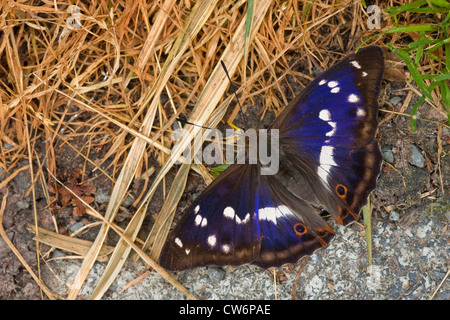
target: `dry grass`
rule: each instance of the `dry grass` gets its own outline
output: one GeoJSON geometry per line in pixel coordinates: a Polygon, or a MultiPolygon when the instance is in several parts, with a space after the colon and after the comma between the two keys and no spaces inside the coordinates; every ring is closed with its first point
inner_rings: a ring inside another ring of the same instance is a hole
{"type": "MultiPolygon", "coordinates": [[[[244,38],[247,5],[245,1],[98,1],[75,1],[82,14],[79,26],[63,1],[5,1],[1,3],[0,74],[1,115],[0,120],[0,167],[9,178],[0,183],[4,191],[10,180],[19,172],[18,163],[25,160],[29,163],[28,170],[34,183],[31,192],[38,186],[46,190],[48,182],[64,188],[56,183],[60,166],[68,167],[56,161],[56,154],[66,145],[77,151],[78,155],[100,172],[97,178],[113,185],[111,200],[105,212],[97,212],[86,203],[87,212],[103,222],[97,238],[84,256],[82,267],[71,286],[67,298],[76,298],[92,265],[99,256],[108,232],[117,232],[122,236],[113,253],[104,278],[92,298],[100,298],[121,267],[131,250],[140,247],[151,250],[145,261],[173,282],[155,263],[172,221],[177,204],[184,190],[189,170],[194,169],[209,183],[212,178],[203,166],[177,166],[177,182],[166,186],[165,175],[171,170],[178,155],[190,141],[186,137],[175,144],[170,139],[173,122],[183,113],[189,121],[214,128],[220,121],[233,122],[239,110],[226,90],[230,86],[218,61],[224,60],[245,109],[251,107],[256,96],[264,102],[261,119],[269,109],[279,113],[295,93],[283,80],[290,75],[303,85],[311,80],[315,68],[325,69],[378,31],[366,28],[367,17],[360,1],[291,1],[255,2],[253,20],[248,40],[244,38]],[[127,228],[123,230],[114,225],[114,218],[133,181],[154,169],[147,161],[152,153],[160,166],[150,178],[145,193],[137,196],[136,211],[127,228]],[[167,199],[147,239],[136,239],[156,188],[162,182],[167,199]],[[101,159],[91,157],[92,152],[107,145],[107,151],[101,159]],[[295,71],[300,63],[304,67],[305,73],[295,71]],[[69,28],[69,21],[80,28],[69,28]],[[45,142],[45,150],[36,148],[45,142]]],[[[402,46],[408,34],[385,34],[371,38],[370,44],[402,46]]],[[[382,26],[385,30],[393,26],[392,20],[385,16],[382,26]]],[[[186,126],[194,134],[200,132],[200,127],[186,126]]],[[[395,7],[408,1],[386,1],[395,7]]],[[[37,241],[38,259],[44,258],[37,241]]],[[[47,193],[49,207],[53,200],[47,193]]]]}

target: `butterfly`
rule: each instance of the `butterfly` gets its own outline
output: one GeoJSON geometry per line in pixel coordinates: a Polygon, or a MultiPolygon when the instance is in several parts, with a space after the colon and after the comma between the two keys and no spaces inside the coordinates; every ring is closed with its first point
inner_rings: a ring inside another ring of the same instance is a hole
{"type": "Polygon", "coordinates": [[[167,239],[159,259],[160,265],[169,270],[182,270],[209,265],[217,266],[251,264],[265,268],[282,266],[287,263],[295,263],[303,256],[310,255],[317,249],[326,247],[333,237],[334,232],[322,216],[327,213],[343,226],[356,220],[370,193],[374,190],[381,168],[382,156],[376,139],[378,106],[377,102],[384,71],[384,60],[382,50],[376,46],[369,46],[347,56],[313,81],[286,107],[268,129],[279,129],[279,171],[272,175],[261,175],[261,164],[232,164],[209,185],[200,196],[193,201],[167,239]]]}

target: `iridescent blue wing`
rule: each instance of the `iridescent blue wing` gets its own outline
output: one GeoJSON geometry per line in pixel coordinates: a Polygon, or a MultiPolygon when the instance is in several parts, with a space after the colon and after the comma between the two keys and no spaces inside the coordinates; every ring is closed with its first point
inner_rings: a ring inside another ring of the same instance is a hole
{"type": "Polygon", "coordinates": [[[174,230],[170,234],[161,253],[160,264],[170,270],[180,270],[207,265],[231,265],[250,262],[259,249],[259,239],[258,224],[253,211],[256,195],[254,191],[254,184],[258,177],[252,166],[242,165],[231,165],[205,189],[203,193],[191,204],[174,230]]]}
{"type": "Polygon", "coordinates": [[[191,205],[167,240],[160,258],[160,264],[168,270],[181,270],[208,265],[238,265],[250,263],[265,267],[279,266],[289,262],[293,263],[306,254],[310,254],[316,249],[327,245],[334,233],[317,213],[312,211],[308,203],[292,195],[278,176],[260,176],[260,165],[232,165],[213,182],[191,205]],[[304,215],[298,214],[305,211],[304,215]]]}
{"type": "Polygon", "coordinates": [[[274,122],[270,129],[278,129],[280,138],[280,167],[277,174],[264,176],[260,174],[260,165],[232,165],[211,184],[191,205],[167,240],[161,255],[160,264],[170,270],[180,270],[207,265],[237,265],[250,263],[265,267],[279,266],[289,262],[295,262],[301,257],[327,245],[334,233],[320,215],[325,210],[343,225],[356,220],[369,194],[375,187],[376,179],[380,171],[381,155],[375,136],[377,129],[377,100],[384,69],[383,55],[379,47],[367,47],[345,58],[311,83],[283,112],[274,122]]]}
{"type": "Polygon", "coordinates": [[[286,152],[288,158],[296,157],[307,163],[317,174],[328,193],[327,197],[321,196],[317,201],[339,222],[345,225],[357,219],[360,211],[370,193],[375,187],[377,178],[380,172],[382,157],[375,137],[378,125],[377,117],[378,109],[377,101],[384,70],[384,60],[382,51],[379,47],[372,46],[361,49],[358,53],[349,55],[312,82],[287,108],[275,121],[271,127],[280,130],[280,144],[286,152]]]}

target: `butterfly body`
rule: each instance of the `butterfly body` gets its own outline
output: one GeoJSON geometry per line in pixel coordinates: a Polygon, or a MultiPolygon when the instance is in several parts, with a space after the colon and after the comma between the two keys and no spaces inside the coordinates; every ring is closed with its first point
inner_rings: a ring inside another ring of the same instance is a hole
{"type": "Polygon", "coordinates": [[[318,77],[293,100],[273,123],[269,130],[278,130],[279,140],[279,168],[276,174],[268,175],[261,174],[262,164],[232,164],[193,202],[167,240],[161,255],[160,264],[170,270],[182,270],[208,265],[239,265],[249,263],[266,268],[296,262],[303,256],[312,254],[318,248],[326,247],[335,234],[321,216],[321,212],[327,212],[341,224],[345,225],[356,220],[371,191],[375,188],[381,165],[381,153],[375,137],[378,125],[377,118],[378,107],[377,101],[384,68],[383,54],[380,48],[371,46],[350,55],[318,77]]]}

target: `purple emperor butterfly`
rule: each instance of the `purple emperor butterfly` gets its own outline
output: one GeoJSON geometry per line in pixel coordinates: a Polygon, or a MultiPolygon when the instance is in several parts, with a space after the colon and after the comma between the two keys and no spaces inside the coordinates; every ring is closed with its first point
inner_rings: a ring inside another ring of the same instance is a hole
{"type": "Polygon", "coordinates": [[[261,175],[261,164],[232,164],[193,202],[168,238],[160,258],[160,264],[168,270],[181,270],[210,265],[238,265],[250,263],[266,268],[296,262],[303,256],[312,254],[316,249],[326,247],[335,234],[320,214],[326,212],[344,226],[356,220],[369,195],[375,187],[380,170],[382,159],[379,147],[375,137],[378,125],[377,115],[378,109],[377,101],[384,70],[384,60],[382,50],[375,46],[369,46],[349,55],[317,78],[292,101],[269,128],[279,130],[279,172],[273,175],[261,175]]]}

